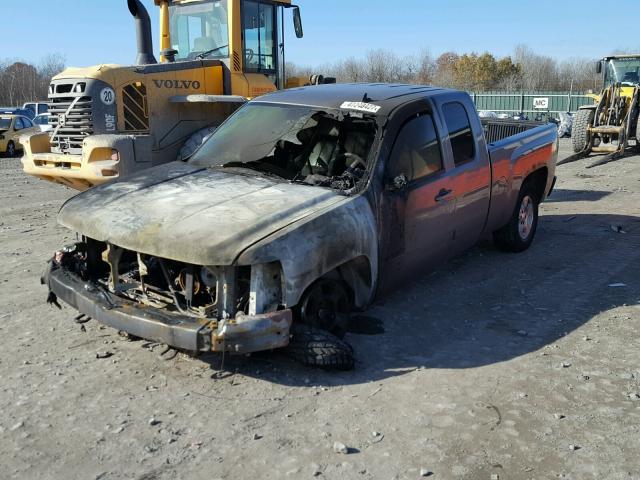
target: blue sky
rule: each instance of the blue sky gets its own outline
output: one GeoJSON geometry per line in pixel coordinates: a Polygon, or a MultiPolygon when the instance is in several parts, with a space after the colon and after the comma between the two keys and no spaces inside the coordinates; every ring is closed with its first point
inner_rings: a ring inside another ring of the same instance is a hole
{"type": "MultiPolygon", "coordinates": [[[[594,13],[602,8],[602,2],[594,0],[486,0],[433,1],[429,0],[297,0],[302,9],[306,37],[300,41],[292,35],[291,16],[287,15],[288,40],[287,47],[287,60],[303,65],[320,65],[351,56],[360,57],[369,49],[386,48],[403,55],[417,53],[425,47],[435,55],[450,50],[458,52],[490,52],[498,56],[509,55],[517,44],[526,44],[538,53],[561,59],[572,57],[598,58],[619,49],[640,48],[640,39],[632,38],[636,31],[637,17],[623,12],[637,12],[638,0],[616,0],[616,21],[605,21],[596,32],[585,27],[593,24],[594,13]]],[[[4,49],[0,56],[36,62],[46,54],[59,52],[65,56],[69,66],[85,66],[98,63],[114,63],[129,64],[135,60],[135,42],[134,25],[124,0],[0,0],[2,18],[15,20],[3,22],[4,49]]],[[[151,12],[157,51],[157,9],[151,0],[143,0],[151,12]]]]}

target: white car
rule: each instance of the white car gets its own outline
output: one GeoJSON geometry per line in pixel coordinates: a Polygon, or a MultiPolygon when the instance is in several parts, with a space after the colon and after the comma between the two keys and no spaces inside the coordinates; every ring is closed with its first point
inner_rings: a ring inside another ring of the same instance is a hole
{"type": "Polygon", "coordinates": [[[34,118],[33,123],[37,126],[39,127],[42,132],[47,132],[51,130],[52,130],[52,126],[49,124],[49,120],[50,114],[48,113],[44,113],[39,115],[38,115],[34,118]]]}

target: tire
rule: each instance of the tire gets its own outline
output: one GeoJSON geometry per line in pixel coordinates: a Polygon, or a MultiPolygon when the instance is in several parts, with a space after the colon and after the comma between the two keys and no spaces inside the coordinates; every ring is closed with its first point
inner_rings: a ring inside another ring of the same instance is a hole
{"type": "Polygon", "coordinates": [[[215,131],[218,128],[214,126],[210,126],[205,128],[194,133],[185,143],[182,147],[178,155],[177,160],[180,161],[187,161],[200,147],[215,131]]]}
{"type": "Polygon", "coordinates": [[[325,331],[308,325],[294,323],[291,329],[292,338],[286,350],[287,355],[299,362],[307,366],[333,371],[348,371],[353,369],[355,365],[355,361],[353,349],[348,343],[325,331]]]}
{"type": "Polygon", "coordinates": [[[493,234],[495,244],[502,250],[507,252],[518,253],[525,251],[530,247],[534,239],[537,229],[539,214],[539,201],[533,182],[525,182],[520,191],[517,203],[509,223],[493,234]]]}
{"type": "Polygon", "coordinates": [[[588,127],[592,125],[595,111],[591,109],[583,109],[578,111],[574,118],[572,128],[571,139],[572,137],[572,144],[574,153],[582,153],[589,145],[588,127]]]}
{"type": "Polygon", "coordinates": [[[16,150],[15,145],[13,141],[9,141],[7,145],[6,156],[10,158],[11,158],[15,157],[16,153],[16,150]]]}

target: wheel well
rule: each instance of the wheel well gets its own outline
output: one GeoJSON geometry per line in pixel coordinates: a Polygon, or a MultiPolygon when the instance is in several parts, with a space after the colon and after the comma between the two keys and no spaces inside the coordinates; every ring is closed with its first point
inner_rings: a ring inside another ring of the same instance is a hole
{"type": "Polygon", "coordinates": [[[546,166],[540,169],[533,172],[526,177],[522,185],[532,185],[535,194],[540,202],[542,201],[544,196],[548,180],[548,170],[546,166]]]}
{"type": "Polygon", "coordinates": [[[304,294],[318,281],[322,279],[331,279],[344,282],[347,286],[354,306],[357,308],[363,308],[370,300],[372,286],[373,282],[370,262],[368,258],[364,256],[360,256],[347,262],[318,278],[310,285],[305,290],[304,294]]]}

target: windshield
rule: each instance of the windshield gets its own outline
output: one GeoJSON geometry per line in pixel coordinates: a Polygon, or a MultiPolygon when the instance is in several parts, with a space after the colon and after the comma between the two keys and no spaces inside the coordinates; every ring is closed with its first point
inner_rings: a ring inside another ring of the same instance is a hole
{"type": "Polygon", "coordinates": [[[229,56],[229,43],[227,5],[227,0],[207,1],[177,5],[171,5],[170,10],[170,31],[172,48],[178,52],[175,59],[182,60],[201,58],[225,58],[229,56]]]}
{"type": "Polygon", "coordinates": [[[605,78],[605,86],[607,87],[615,83],[621,83],[631,85],[640,84],[640,58],[621,58],[619,59],[611,59],[606,63],[605,78]]]}
{"type": "Polygon", "coordinates": [[[11,119],[9,118],[0,118],[0,129],[3,130],[8,130],[10,127],[11,123],[11,119]]]}
{"type": "Polygon", "coordinates": [[[364,176],[370,149],[375,136],[376,126],[374,119],[345,117],[309,107],[260,103],[251,103],[242,108],[227,120],[203,145],[191,159],[190,163],[211,168],[250,170],[296,182],[345,190],[353,189],[364,176]]]}

